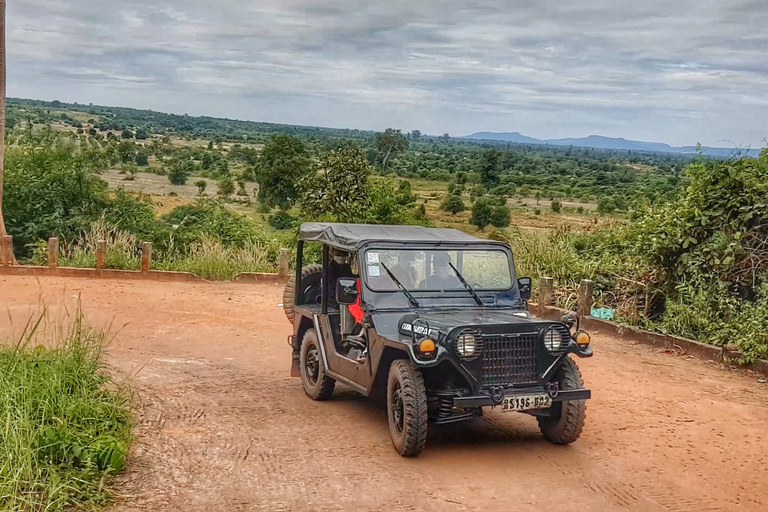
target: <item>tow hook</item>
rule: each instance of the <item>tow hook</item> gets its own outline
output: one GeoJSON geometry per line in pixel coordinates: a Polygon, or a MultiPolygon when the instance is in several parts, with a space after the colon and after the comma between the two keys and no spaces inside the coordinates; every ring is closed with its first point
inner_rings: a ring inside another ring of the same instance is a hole
{"type": "Polygon", "coordinates": [[[491,398],[495,404],[501,404],[504,398],[503,390],[500,388],[492,387],[490,390],[490,394],[491,398]]]}
{"type": "Polygon", "coordinates": [[[547,392],[552,399],[556,398],[559,392],[559,383],[557,382],[548,382],[547,385],[547,392]]]}

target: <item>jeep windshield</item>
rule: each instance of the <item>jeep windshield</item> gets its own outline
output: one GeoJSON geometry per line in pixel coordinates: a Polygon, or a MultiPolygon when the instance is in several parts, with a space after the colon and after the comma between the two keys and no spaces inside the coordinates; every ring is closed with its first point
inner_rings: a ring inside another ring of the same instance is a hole
{"type": "Polygon", "coordinates": [[[453,266],[476,292],[491,291],[506,291],[513,287],[511,263],[507,253],[503,250],[483,249],[380,249],[370,248],[361,256],[361,270],[368,288],[375,292],[399,292],[398,284],[391,278],[390,271],[408,292],[440,292],[451,291],[467,293],[467,289],[462,283],[453,266]]]}

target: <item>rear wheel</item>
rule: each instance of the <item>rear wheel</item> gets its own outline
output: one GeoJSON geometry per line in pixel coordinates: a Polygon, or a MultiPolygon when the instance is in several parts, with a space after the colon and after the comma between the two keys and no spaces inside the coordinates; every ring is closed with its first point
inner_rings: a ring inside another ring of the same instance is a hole
{"type": "MultiPolygon", "coordinates": [[[[573,400],[571,401],[555,402],[550,410],[551,416],[537,416],[540,429],[545,439],[551,443],[560,445],[572,443],[578,439],[582,432],[585,423],[586,413],[586,400],[573,400]]],[[[583,389],[584,386],[580,372],[575,362],[566,356],[562,365],[557,371],[555,379],[559,380],[559,389],[583,389]]]]}
{"type": "Polygon", "coordinates": [[[428,418],[427,397],[422,373],[408,360],[396,360],[390,367],[387,390],[387,404],[389,428],[394,447],[402,456],[410,457],[418,455],[423,449],[426,443],[428,428],[428,418]]]}
{"type": "Polygon", "coordinates": [[[311,399],[320,401],[329,399],[333,392],[335,385],[335,380],[327,376],[317,335],[312,328],[305,333],[302,342],[300,354],[300,374],[303,386],[305,392],[311,399]]]}
{"type": "MultiPolygon", "coordinates": [[[[302,286],[301,297],[301,304],[309,304],[318,303],[321,296],[321,285],[322,265],[312,264],[302,268],[302,277],[301,282],[302,286]]],[[[286,284],[283,297],[283,306],[286,316],[291,323],[294,323],[294,310],[296,291],[296,278],[294,274],[286,284]]]]}

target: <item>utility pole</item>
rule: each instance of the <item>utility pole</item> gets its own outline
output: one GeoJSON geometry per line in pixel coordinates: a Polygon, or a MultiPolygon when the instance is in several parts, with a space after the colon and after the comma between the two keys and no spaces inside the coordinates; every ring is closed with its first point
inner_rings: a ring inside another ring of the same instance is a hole
{"type": "Polygon", "coordinates": [[[3,205],[3,178],[4,164],[5,142],[5,112],[6,90],[6,39],[5,35],[6,17],[6,0],[0,0],[0,236],[7,235],[2,207],[3,205]]]}

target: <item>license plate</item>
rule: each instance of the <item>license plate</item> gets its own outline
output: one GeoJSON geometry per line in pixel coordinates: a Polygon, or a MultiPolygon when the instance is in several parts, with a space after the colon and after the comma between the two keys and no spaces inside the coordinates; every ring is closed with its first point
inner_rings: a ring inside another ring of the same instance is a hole
{"type": "Polygon", "coordinates": [[[504,398],[501,406],[503,411],[522,411],[534,409],[545,409],[551,407],[552,403],[552,400],[550,396],[546,394],[538,394],[534,395],[530,395],[508,396],[504,398]]]}

